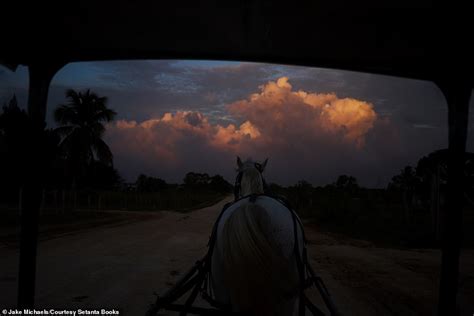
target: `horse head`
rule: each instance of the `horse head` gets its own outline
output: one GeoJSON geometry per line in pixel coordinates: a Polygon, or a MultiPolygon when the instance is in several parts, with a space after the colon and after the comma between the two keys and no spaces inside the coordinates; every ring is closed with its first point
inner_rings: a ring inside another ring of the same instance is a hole
{"type": "Polygon", "coordinates": [[[267,190],[265,181],[263,175],[265,169],[268,161],[268,157],[263,163],[255,162],[249,157],[244,163],[238,156],[237,158],[237,174],[234,191],[235,199],[245,196],[253,194],[263,194],[267,190]]]}

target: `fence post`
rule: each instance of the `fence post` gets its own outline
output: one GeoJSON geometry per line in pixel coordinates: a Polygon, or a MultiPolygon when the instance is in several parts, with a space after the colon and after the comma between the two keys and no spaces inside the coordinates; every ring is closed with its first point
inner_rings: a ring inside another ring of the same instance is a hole
{"type": "Polygon", "coordinates": [[[66,203],[66,194],[64,188],[62,191],[62,211],[63,215],[65,213],[66,203]]]}
{"type": "Polygon", "coordinates": [[[58,191],[56,188],[54,191],[54,205],[55,213],[58,214],[58,200],[57,195],[58,191]]]}
{"type": "Polygon", "coordinates": [[[77,209],[77,190],[75,189],[73,193],[73,210],[76,211],[77,209]]]}
{"type": "Polygon", "coordinates": [[[45,203],[45,199],[46,191],[43,187],[42,194],[42,196],[40,208],[40,214],[44,214],[45,203]]]}
{"type": "Polygon", "coordinates": [[[439,176],[440,178],[440,168],[439,164],[437,164],[434,171],[431,176],[431,199],[432,221],[432,225],[433,235],[436,241],[439,241],[440,237],[440,182],[439,176]]]}

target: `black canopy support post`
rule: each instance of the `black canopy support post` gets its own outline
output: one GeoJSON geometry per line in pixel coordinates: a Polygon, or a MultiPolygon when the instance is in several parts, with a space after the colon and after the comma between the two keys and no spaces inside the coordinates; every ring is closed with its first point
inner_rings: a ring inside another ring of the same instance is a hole
{"type": "Polygon", "coordinates": [[[48,91],[51,80],[54,75],[62,66],[58,64],[39,63],[29,65],[29,83],[28,112],[31,124],[30,135],[31,141],[28,149],[31,159],[28,165],[23,167],[27,169],[27,178],[25,181],[22,198],[22,204],[20,224],[21,228],[19,268],[18,289],[18,300],[17,304],[20,309],[34,307],[37,245],[38,236],[39,210],[41,204],[43,180],[41,176],[42,164],[45,160],[41,158],[42,149],[39,140],[46,125],[45,121],[48,91]]]}
{"type": "Polygon", "coordinates": [[[444,94],[448,104],[449,142],[448,171],[446,206],[442,208],[441,227],[441,245],[442,249],[441,264],[441,268],[438,309],[438,316],[458,315],[459,313],[456,301],[457,297],[459,273],[459,260],[462,241],[462,219],[464,180],[464,164],[467,134],[469,104],[472,88],[472,83],[465,77],[453,74],[445,76],[443,81],[438,82],[438,85],[444,94]]]}

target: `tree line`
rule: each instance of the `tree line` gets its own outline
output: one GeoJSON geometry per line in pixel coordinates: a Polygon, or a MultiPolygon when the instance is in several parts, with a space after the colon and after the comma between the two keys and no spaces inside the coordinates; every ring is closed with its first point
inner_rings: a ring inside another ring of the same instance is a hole
{"type": "MultiPolygon", "coordinates": [[[[139,175],[135,183],[126,185],[113,163],[113,154],[103,138],[107,124],[113,121],[117,113],[108,107],[108,99],[88,90],[76,91],[69,89],[66,93],[66,103],[59,105],[54,111],[54,119],[58,127],[52,128],[34,129],[27,112],[19,107],[15,96],[4,106],[0,115],[0,202],[7,200],[17,200],[19,190],[27,177],[32,160],[41,159],[44,178],[42,182],[46,189],[79,190],[105,190],[147,192],[156,192],[180,187],[189,190],[207,189],[223,193],[232,191],[232,186],[220,175],[211,176],[205,173],[189,172],[185,175],[182,184],[171,184],[162,179],[144,174],[139,175]],[[37,152],[32,152],[30,148],[36,148],[37,152]]],[[[407,166],[392,178],[386,190],[386,196],[396,196],[402,201],[405,217],[409,217],[414,209],[422,207],[440,207],[443,201],[447,176],[448,151],[444,149],[433,152],[420,159],[415,167],[407,166]]],[[[313,199],[308,197],[314,191],[329,195],[334,193],[355,198],[366,190],[359,185],[355,177],[348,175],[341,175],[334,182],[323,187],[313,188],[311,184],[303,180],[285,189],[274,183],[272,189],[292,195],[298,205],[312,204],[313,199]]],[[[466,153],[465,166],[465,199],[474,205],[474,153],[466,153]]]]}

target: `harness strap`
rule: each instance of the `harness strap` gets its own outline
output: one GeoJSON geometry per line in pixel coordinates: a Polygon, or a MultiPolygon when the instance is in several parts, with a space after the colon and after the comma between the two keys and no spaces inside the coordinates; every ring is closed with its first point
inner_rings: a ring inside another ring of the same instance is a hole
{"type": "MultiPolygon", "coordinates": [[[[290,208],[286,208],[291,212],[293,222],[294,238],[294,252],[296,259],[298,272],[300,281],[299,292],[300,299],[299,306],[299,313],[298,311],[299,316],[305,316],[306,307],[304,303],[304,287],[306,279],[305,277],[304,264],[302,259],[300,255],[298,237],[298,233],[296,215],[294,211],[290,208]]],[[[303,249],[307,248],[303,243],[303,249]]],[[[302,227],[301,228],[303,231],[302,227]]]]}
{"type": "Polygon", "coordinates": [[[322,297],[324,302],[328,308],[331,315],[334,316],[340,315],[332,300],[328,291],[322,279],[318,276],[315,273],[308,261],[306,244],[307,240],[304,231],[302,222],[298,217],[287,199],[283,197],[274,196],[270,196],[284,205],[290,212],[292,216],[294,230],[295,250],[295,254],[297,262],[297,266],[300,277],[300,286],[298,289],[300,296],[299,315],[305,315],[306,305],[314,315],[324,315],[324,313],[309,300],[304,293],[304,290],[314,284],[318,289],[322,297]],[[297,224],[299,224],[303,237],[303,242],[302,255],[300,255],[298,239],[298,235],[297,224]],[[306,270],[310,276],[306,279],[306,270]]]}

